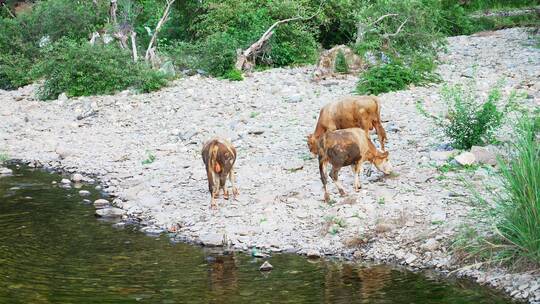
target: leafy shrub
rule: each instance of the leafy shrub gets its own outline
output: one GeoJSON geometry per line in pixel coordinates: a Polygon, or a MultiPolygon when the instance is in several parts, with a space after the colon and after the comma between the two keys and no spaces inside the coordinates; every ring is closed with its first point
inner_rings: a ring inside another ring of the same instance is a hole
{"type": "Polygon", "coordinates": [[[393,60],[389,63],[375,66],[362,73],[357,84],[356,92],[359,94],[372,94],[376,95],[387,92],[406,89],[409,84],[422,85],[432,82],[437,82],[439,78],[433,71],[435,64],[428,58],[427,60],[419,57],[415,57],[414,61],[408,65],[399,60],[393,60]]]}
{"type": "Polygon", "coordinates": [[[47,59],[40,63],[34,70],[36,74],[45,78],[45,82],[38,90],[38,97],[45,100],[57,98],[63,91],[69,96],[81,96],[105,94],[110,94],[133,86],[145,92],[158,89],[166,83],[161,73],[152,71],[146,66],[133,63],[129,53],[110,45],[100,46],[93,46],[85,42],[80,42],[64,39],[47,48],[44,55],[47,59]]]}
{"type": "Polygon", "coordinates": [[[342,73],[344,74],[349,72],[349,67],[346,60],[344,53],[341,51],[340,50],[336,56],[335,63],[335,71],[338,73],[342,73]]]}
{"type": "Polygon", "coordinates": [[[20,25],[16,20],[10,19],[0,19],[0,89],[15,89],[30,83],[33,79],[29,72],[37,56],[37,47],[26,42],[20,30],[20,25]]]}
{"type": "Polygon", "coordinates": [[[459,86],[443,88],[442,97],[449,107],[447,119],[440,119],[445,135],[452,139],[453,143],[453,147],[460,149],[468,149],[475,145],[479,145],[488,142],[492,139],[493,132],[501,125],[504,112],[497,108],[497,104],[501,98],[501,92],[497,89],[493,89],[485,102],[478,102],[479,97],[459,86]]]}
{"type": "Polygon", "coordinates": [[[106,1],[96,1],[97,5],[93,5],[93,1],[52,0],[48,1],[39,1],[34,4],[31,10],[16,17],[21,24],[21,29],[28,40],[37,44],[42,37],[48,36],[52,42],[62,38],[67,38],[78,39],[87,38],[90,33],[98,29],[103,27],[107,18],[107,11],[108,7],[106,1]]]}
{"type": "Polygon", "coordinates": [[[225,73],[223,77],[226,79],[233,81],[241,81],[244,79],[241,71],[240,71],[236,69],[233,69],[225,73]]]}

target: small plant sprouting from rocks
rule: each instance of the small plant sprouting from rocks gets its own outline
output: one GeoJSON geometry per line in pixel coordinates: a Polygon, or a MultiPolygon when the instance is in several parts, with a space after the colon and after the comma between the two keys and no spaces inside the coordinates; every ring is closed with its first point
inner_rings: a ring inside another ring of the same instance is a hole
{"type": "Polygon", "coordinates": [[[346,224],[344,219],[334,216],[326,216],[325,219],[324,230],[332,235],[338,234],[341,229],[346,227],[346,224]]]}
{"type": "Polygon", "coordinates": [[[385,203],[385,198],[384,197],[380,197],[377,202],[378,202],[379,205],[384,205],[385,203]]]}
{"type": "Polygon", "coordinates": [[[344,53],[341,51],[340,50],[336,56],[335,63],[335,72],[342,74],[345,74],[349,72],[349,67],[346,60],[344,53]]]}
{"type": "Polygon", "coordinates": [[[224,74],[223,78],[233,81],[242,81],[244,78],[241,71],[235,69],[231,69],[233,70],[230,70],[224,74]]]}
{"type": "Polygon", "coordinates": [[[307,153],[303,153],[300,158],[304,161],[308,161],[313,159],[315,158],[311,155],[313,154],[307,153]]]}
{"type": "Polygon", "coordinates": [[[8,160],[9,158],[8,154],[4,152],[0,152],[0,163],[2,163],[8,160]]]}
{"type": "Polygon", "coordinates": [[[250,113],[250,118],[256,118],[259,114],[260,116],[260,112],[254,111],[250,113]]]}
{"type": "Polygon", "coordinates": [[[150,164],[154,162],[156,158],[154,154],[153,155],[150,151],[146,151],[147,158],[141,162],[143,163],[141,164],[145,165],[150,164]]]}
{"type": "Polygon", "coordinates": [[[514,109],[514,100],[516,95],[512,94],[508,99],[504,108],[500,109],[498,105],[502,98],[502,94],[498,88],[492,89],[489,93],[487,99],[483,101],[474,90],[472,86],[467,87],[459,86],[447,86],[442,89],[441,95],[442,99],[448,106],[448,114],[445,116],[437,116],[429,114],[423,107],[421,102],[417,102],[417,108],[420,113],[427,117],[433,119],[435,123],[443,129],[444,134],[452,140],[452,146],[459,149],[469,149],[475,145],[480,145],[493,142],[493,133],[502,125],[504,115],[514,109]]]}

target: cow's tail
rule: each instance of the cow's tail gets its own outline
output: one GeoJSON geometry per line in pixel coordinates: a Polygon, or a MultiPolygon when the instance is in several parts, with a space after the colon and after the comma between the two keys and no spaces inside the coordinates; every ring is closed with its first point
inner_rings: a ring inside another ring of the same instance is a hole
{"type": "Polygon", "coordinates": [[[222,170],[221,166],[220,165],[217,160],[219,147],[217,144],[215,144],[211,146],[209,150],[209,164],[211,169],[216,173],[220,173],[222,170]]]}

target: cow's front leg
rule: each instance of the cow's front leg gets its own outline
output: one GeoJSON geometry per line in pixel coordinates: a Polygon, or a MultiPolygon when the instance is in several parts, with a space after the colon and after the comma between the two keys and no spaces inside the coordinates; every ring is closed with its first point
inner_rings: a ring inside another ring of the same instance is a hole
{"type": "Polygon", "coordinates": [[[324,195],[324,200],[325,202],[329,202],[330,198],[330,196],[327,189],[327,181],[326,164],[327,163],[322,160],[322,157],[319,156],[319,165],[320,177],[323,185],[324,195]]]}

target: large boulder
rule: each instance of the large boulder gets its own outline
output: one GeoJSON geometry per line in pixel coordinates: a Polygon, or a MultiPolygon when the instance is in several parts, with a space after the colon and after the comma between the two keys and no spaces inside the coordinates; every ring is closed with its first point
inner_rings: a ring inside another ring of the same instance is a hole
{"type": "Polygon", "coordinates": [[[475,157],[477,162],[483,164],[488,164],[493,166],[497,165],[497,163],[496,154],[491,151],[486,147],[477,146],[473,146],[470,151],[475,157]]]}
{"type": "Polygon", "coordinates": [[[348,73],[352,74],[356,74],[362,70],[365,69],[365,65],[361,57],[355,54],[352,49],[344,45],[339,45],[327,50],[323,51],[320,57],[316,68],[313,74],[313,79],[317,81],[331,77],[336,76],[336,60],[337,56],[341,53],[344,55],[348,68],[348,73]]]}

